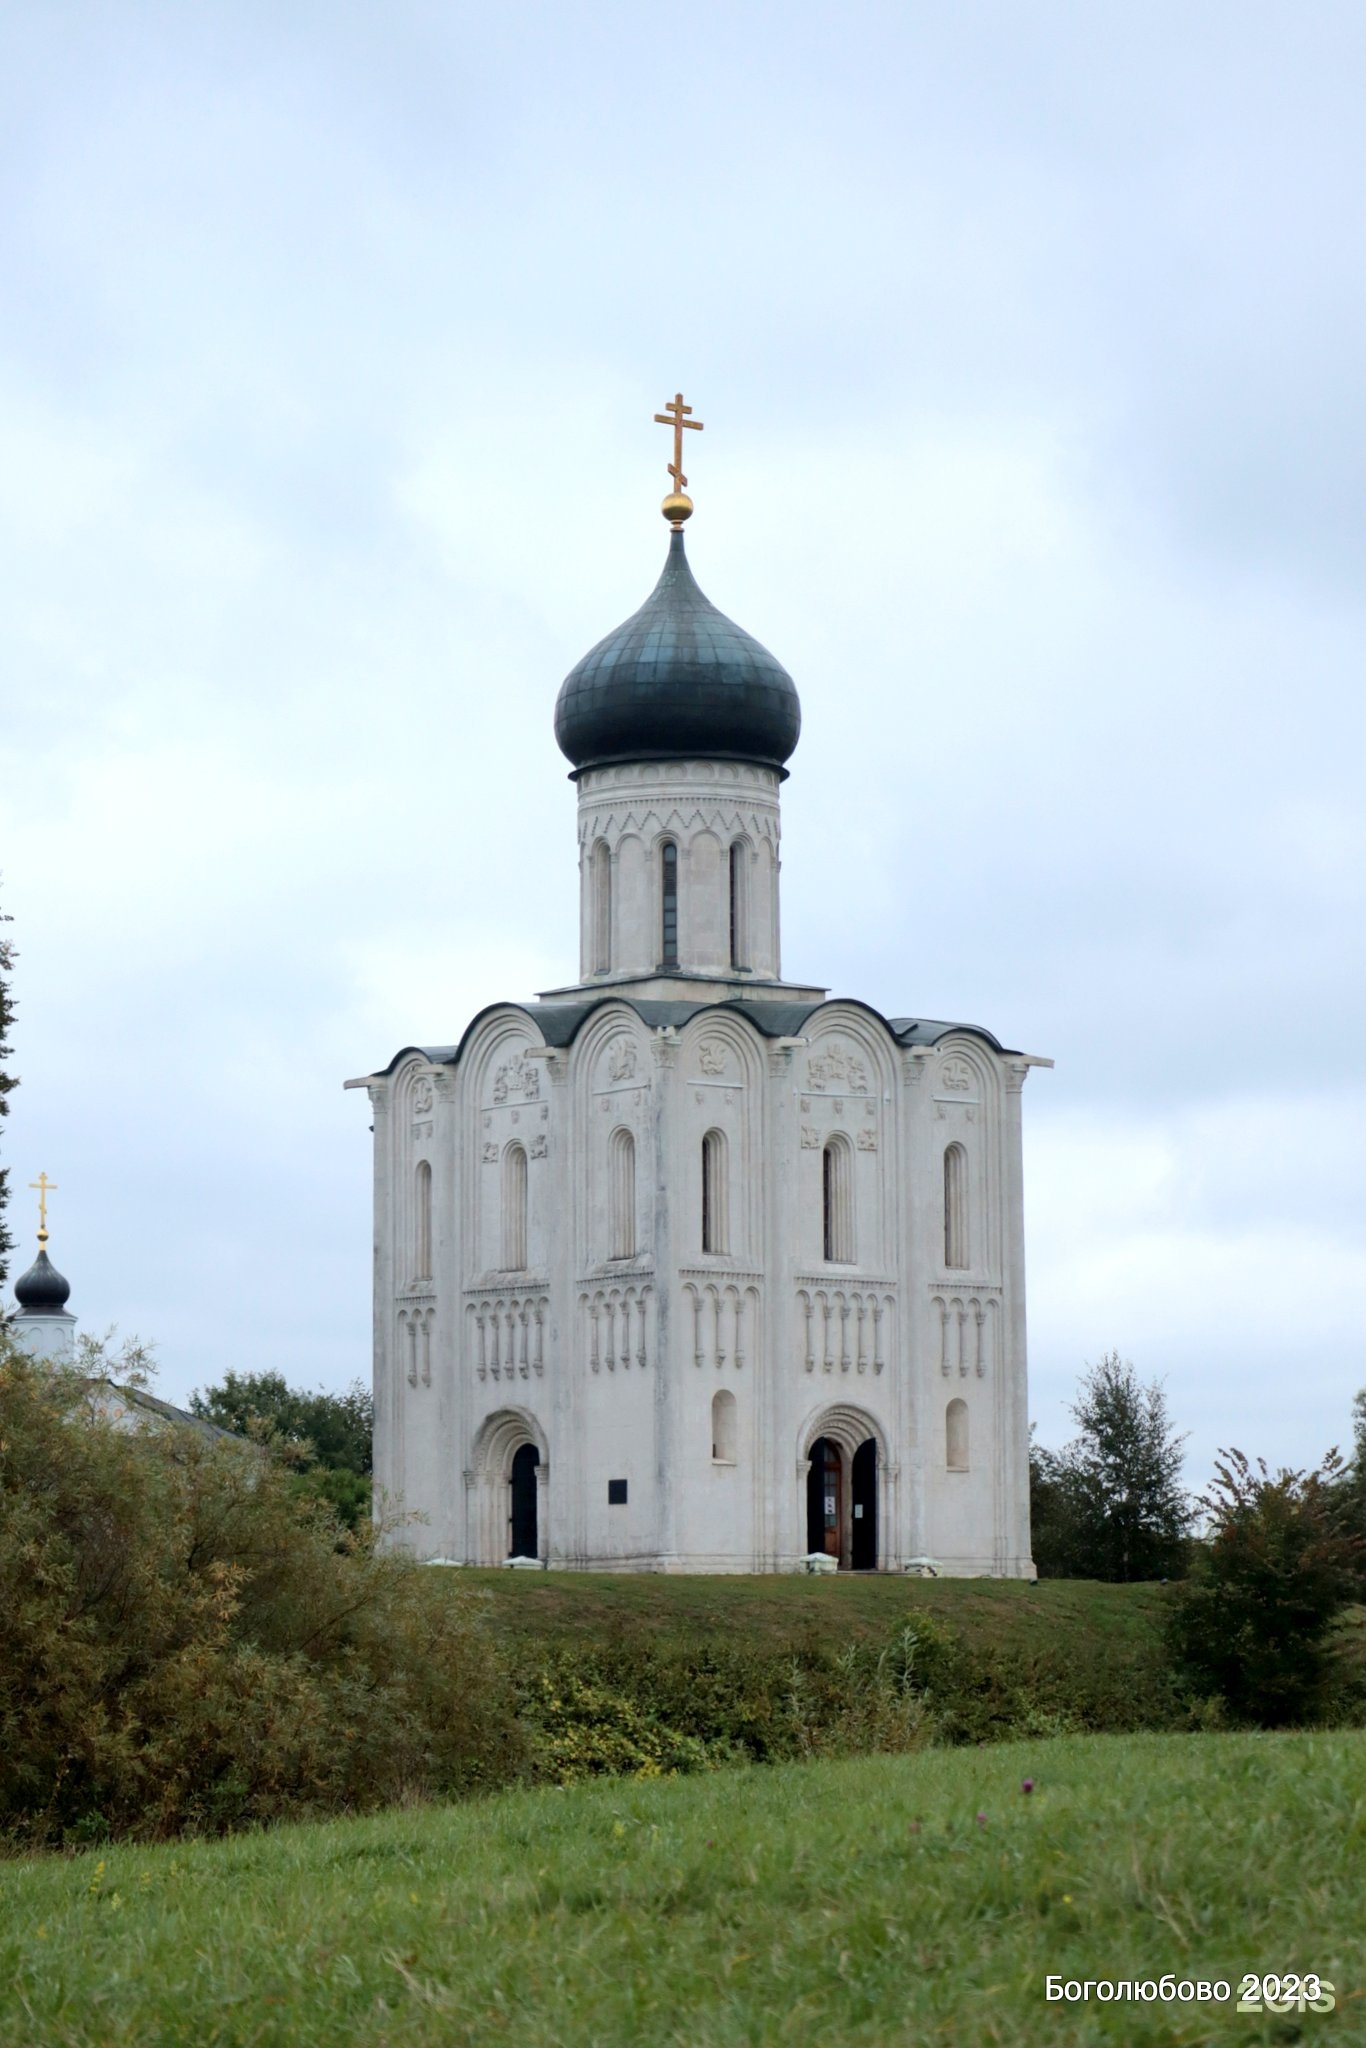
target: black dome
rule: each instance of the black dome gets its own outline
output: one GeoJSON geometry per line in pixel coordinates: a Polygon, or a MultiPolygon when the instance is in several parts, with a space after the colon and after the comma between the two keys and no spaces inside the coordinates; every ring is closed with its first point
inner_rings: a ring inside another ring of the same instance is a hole
{"type": "Polygon", "coordinates": [[[675,530],[659,582],[641,609],[592,648],[569,673],[561,687],[555,711],[555,738],[576,771],[620,761],[698,757],[740,760],[783,770],[800,733],[800,703],[791,677],[763,646],[719,612],[700,591],[687,562],[681,530],[675,530]]]}
{"type": "Polygon", "coordinates": [[[52,1264],[45,1249],[40,1249],[36,1261],[15,1283],[14,1293],[21,1311],[28,1314],[58,1314],[64,1310],[71,1291],[70,1284],[52,1264]]]}

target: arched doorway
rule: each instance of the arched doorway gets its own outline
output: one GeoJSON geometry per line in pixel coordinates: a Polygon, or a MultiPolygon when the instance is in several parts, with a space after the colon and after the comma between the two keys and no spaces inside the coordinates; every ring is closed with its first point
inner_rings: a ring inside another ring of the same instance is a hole
{"type": "Polygon", "coordinates": [[[546,1558],[549,1521],[547,1511],[550,1468],[548,1439],[533,1413],[523,1408],[506,1408],[487,1416],[476,1432],[466,1473],[468,1513],[465,1555],[470,1562],[492,1567],[515,1555],[546,1558]]]}
{"type": "Polygon", "coordinates": [[[538,1557],[538,1521],[537,1470],[539,1454],[534,1444],[523,1443],[512,1457],[509,1485],[510,1508],[508,1557],[538,1557]]]}
{"type": "Polygon", "coordinates": [[[822,1553],[834,1559],[842,1570],[877,1571],[882,1561],[882,1483],[888,1472],[885,1440],[874,1418],[859,1409],[839,1405],[816,1412],[805,1427],[816,1434],[803,1434],[804,1458],[798,1468],[805,1480],[805,1547],[807,1554],[822,1553]]]}

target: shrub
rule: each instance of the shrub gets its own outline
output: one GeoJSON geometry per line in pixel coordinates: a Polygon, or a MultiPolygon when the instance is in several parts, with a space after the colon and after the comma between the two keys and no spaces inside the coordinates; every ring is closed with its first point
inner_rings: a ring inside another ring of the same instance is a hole
{"type": "Polygon", "coordinates": [[[34,1842],[218,1830],[276,1818],[377,1806],[404,1796],[450,1794],[503,1781],[523,1767],[523,1745],[476,1596],[452,1586],[436,1601],[421,1568],[342,1528],[326,1501],[301,1496],[284,1464],[253,1446],[208,1441],[191,1428],[120,1429],[96,1415],[80,1375],[34,1364],[0,1340],[0,1830],[34,1842]]]}
{"type": "Polygon", "coordinates": [[[1320,1715],[1330,1706],[1338,1671],[1332,1627],[1354,1592],[1363,1545],[1345,1524],[1339,1455],[1332,1451],[1317,1472],[1282,1470],[1273,1476],[1260,1459],[1255,1469],[1239,1450],[1223,1453],[1213,1486],[1200,1503],[1210,1519],[1209,1542],[1200,1548],[1190,1580],[1176,1592],[1168,1635],[1176,1668],[1192,1693],[1217,1696],[1234,1719],[1266,1726],[1292,1725],[1320,1715]]]}
{"type": "Polygon", "coordinates": [[[532,1767],[536,1776],[561,1785],[596,1775],[673,1776],[737,1760],[731,1744],[708,1743],[668,1725],[657,1713],[628,1695],[588,1678],[561,1661],[557,1667],[538,1675],[523,1697],[523,1713],[529,1736],[532,1767]]]}

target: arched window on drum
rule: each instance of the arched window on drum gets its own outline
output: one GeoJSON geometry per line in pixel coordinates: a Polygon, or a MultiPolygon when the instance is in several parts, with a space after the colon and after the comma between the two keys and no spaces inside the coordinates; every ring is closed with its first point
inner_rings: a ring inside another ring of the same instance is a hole
{"type": "Polygon", "coordinates": [[[599,840],[594,846],[591,859],[591,927],[592,949],[591,970],[597,974],[609,971],[612,964],[612,862],[610,849],[605,840],[599,840]]]}

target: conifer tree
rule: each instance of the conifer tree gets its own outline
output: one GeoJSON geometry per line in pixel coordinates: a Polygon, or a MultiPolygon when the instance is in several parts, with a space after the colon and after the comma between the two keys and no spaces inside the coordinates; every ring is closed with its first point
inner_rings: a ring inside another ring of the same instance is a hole
{"type": "MultiPolygon", "coordinates": [[[[9,982],[14,954],[11,941],[0,933],[0,1119],[9,1113],[8,1094],[18,1084],[17,1077],[9,1073],[7,1063],[10,1056],[9,1034],[13,1018],[13,1006],[9,982]]],[[[14,1241],[6,1225],[5,1214],[9,1198],[8,1168],[0,1165],[0,1286],[8,1279],[8,1260],[14,1241]]],[[[0,926],[12,921],[8,914],[0,912],[0,926]]]]}
{"type": "Polygon", "coordinates": [[[1175,1577],[1184,1570],[1191,1509],[1180,1482],[1183,1440],[1170,1422],[1160,1381],[1141,1384],[1132,1366],[1113,1351],[1083,1375],[1071,1412],[1081,1434],[1059,1453],[1031,1446],[1031,1496],[1035,1560],[1042,1575],[1126,1581],[1175,1577]]]}

